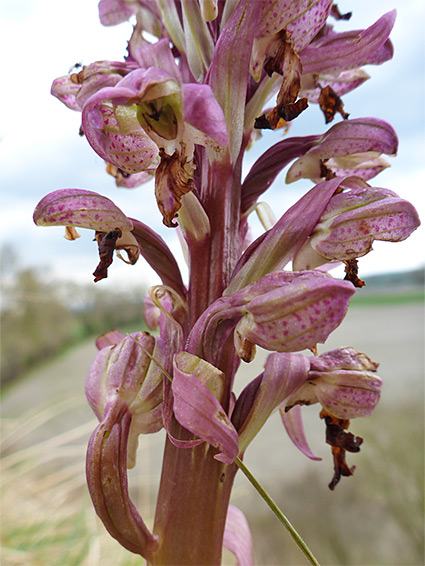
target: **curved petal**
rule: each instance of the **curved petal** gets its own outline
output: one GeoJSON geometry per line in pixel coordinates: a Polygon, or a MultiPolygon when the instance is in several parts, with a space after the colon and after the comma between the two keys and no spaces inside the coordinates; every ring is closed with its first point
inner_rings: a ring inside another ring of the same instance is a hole
{"type": "Polygon", "coordinates": [[[274,410],[290,395],[306,382],[310,365],[307,357],[299,354],[272,354],[268,356],[263,374],[245,388],[237,400],[231,419],[239,433],[239,446],[240,454],[244,452],[249,444],[260,430],[274,410]]]}
{"type": "Polygon", "coordinates": [[[304,74],[301,79],[301,87],[300,96],[304,96],[312,103],[319,103],[322,88],[329,86],[336,95],[340,97],[355,89],[369,79],[370,75],[360,68],[348,70],[324,73],[314,73],[304,74]]]}
{"type": "Polygon", "coordinates": [[[158,546],[158,538],[150,533],[129,496],[126,465],[127,461],[127,442],[131,420],[131,416],[122,401],[117,401],[108,408],[104,419],[95,430],[89,441],[86,464],[86,471],[88,487],[96,512],[113,538],[127,549],[148,559],[158,546]]]}
{"type": "MultiPolygon", "coordinates": [[[[184,120],[191,125],[198,131],[206,135],[223,147],[227,145],[228,141],[228,136],[225,118],[222,109],[215,98],[210,85],[184,84],[182,88],[184,120]]],[[[198,141],[197,143],[203,143],[198,141]]]]}
{"type": "Polygon", "coordinates": [[[203,360],[198,360],[202,367],[198,376],[194,373],[189,373],[189,368],[185,371],[180,368],[182,354],[184,359],[188,356],[195,358],[186,352],[180,354],[180,358],[175,358],[174,367],[172,389],[174,397],[174,411],[177,421],[188,430],[220,451],[214,458],[227,464],[231,464],[238,454],[238,435],[236,431],[216,397],[200,379],[204,379],[206,371],[216,373],[218,370],[203,360]]]}
{"type": "Polygon", "coordinates": [[[141,254],[162,280],[163,284],[172,288],[184,298],[186,291],[178,264],[166,243],[155,231],[145,224],[135,219],[131,219],[133,226],[133,234],[139,245],[141,254]]]}
{"type": "Polygon", "coordinates": [[[236,327],[235,332],[251,342],[269,350],[280,352],[292,352],[314,347],[318,342],[323,343],[334,329],[340,324],[346,313],[349,301],[355,290],[353,285],[347,281],[336,280],[327,274],[315,271],[273,273],[261,278],[255,285],[258,295],[241,308],[244,315],[236,327]],[[274,288],[274,284],[267,290],[271,281],[279,284],[274,288]],[[263,285],[265,292],[260,292],[263,285]]]}
{"type": "Polygon", "coordinates": [[[379,401],[382,385],[381,379],[375,374],[378,364],[369,359],[366,355],[351,348],[340,348],[310,359],[311,363],[307,381],[285,401],[285,409],[288,410],[297,404],[308,405],[319,402],[328,413],[340,419],[350,419],[367,416],[373,411],[379,401]]]}
{"type": "Polygon", "coordinates": [[[110,26],[118,24],[128,20],[133,14],[136,9],[123,0],[100,0],[98,6],[99,16],[101,24],[105,26],[110,26]]]}
{"type": "Polygon", "coordinates": [[[110,199],[92,191],[71,188],[54,191],[45,196],[36,206],[33,217],[35,223],[39,226],[76,226],[102,232],[106,232],[119,228],[122,232],[129,231],[133,228],[132,222],[110,199]]]}
{"type": "Polygon", "coordinates": [[[66,76],[59,77],[53,81],[51,89],[51,94],[57,98],[69,108],[76,111],[80,111],[81,107],[77,101],[76,96],[82,86],[74,83],[71,79],[70,75],[64,75],[66,76]]]}
{"type": "Polygon", "coordinates": [[[252,4],[250,10],[246,9],[250,1],[241,0],[227,21],[216,44],[214,56],[207,77],[207,81],[214,93],[216,99],[223,110],[226,121],[229,138],[229,150],[232,162],[236,162],[240,151],[244,130],[244,102],[246,98],[249,66],[253,42],[257,30],[258,12],[252,4]],[[235,66],[234,54],[238,52],[238,62],[235,66]]]}
{"type": "Polygon", "coordinates": [[[284,426],[288,435],[294,444],[304,455],[313,460],[321,460],[322,458],[315,456],[311,450],[306,439],[304,429],[302,422],[301,408],[298,404],[286,412],[283,407],[279,409],[284,426]]]}
{"type": "Polygon", "coordinates": [[[316,388],[317,400],[326,410],[335,416],[342,419],[350,419],[367,416],[371,414],[379,401],[381,393],[382,382],[380,378],[369,371],[340,370],[337,372],[322,372],[316,388]]]}
{"type": "Polygon", "coordinates": [[[223,546],[233,553],[237,560],[237,566],[254,566],[253,547],[252,539],[248,523],[244,514],[236,507],[232,505],[229,505],[226,519],[223,542],[223,546]]]}
{"type": "Polygon", "coordinates": [[[303,155],[320,140],[320,136],[308,136],[304,137],[300,137],[285,139],[275,144],[260,156],[251,168],[242,185],[241,194],[241,212],[246,212],[258,198],[262,194],[269,188],[279,173],[294,159],[303,155]]]}
{"type": "Polygon", "coordinates": [[[343,180],[343,177],[320,183],[313,188],[286,212],[270,230],[258,238],[246,251],[236,266],[229,285],[223,293],[225,295],[232,294],[268,273],[284,268],[302,246],[308,237],[312,233],[328,202],[343,180]]]}
{"type": "Polygon", "coordinates": [[[340,34],[333,34],[325,35],[322,41],[313,42],[299,53],[300,55],[304,73],[337,71],[357,68],[370,62],[372,57],[382,48],[387,40],[395,21],[397,11],[393,10],[384,15],[371,26],[365,30],[358,30],[340,34]]]}
{"type": "Polygon", "coordinates": [[[109,88],[100,91],[89,99],[84,107],[82,116],[84,132],[89,143],[96,153],[106,161],[114,165],[123,171],[130,174],[156,168],[159,163],[159,151],[157,145],[145,132],[138,122],[135,114],[127,113],[128,117],[127,121],[132,123],[131,131],[121,133],[119,124],[112,107],[103,103],[103,96],[109,94],[104,91],[114,90],[109,88]]]}
{"type": "Polygon", "coordinates": [[[345,120],[331,127],[314,146],[292,164],[286,175],[286,182],[291,183],[301,178],[307,178],[318,180],[325,175],[322,170],[323,165],[339,176],[354,175],[365,172],[365,177],[370,178],[382,169],[382,163],[378,159],[380,154],[395,155],[398,148],[398,138],[392,126],[385,121],[373,118],[359,118],[351,120],[345,120]]]}
{"type": "Polygon", "coordinates": [[[404,240],[421,224],[418,215],[412,204],[400,198],[393,192],[385,189],[368,187],[365,183],[364,186],[357,186],[332,198],[312,236],[311,245],[319,254],[325,258],[333,260],[349,260],[364,256],[372,249],[373,240],[391,241],[395,242],[404,240]]]}

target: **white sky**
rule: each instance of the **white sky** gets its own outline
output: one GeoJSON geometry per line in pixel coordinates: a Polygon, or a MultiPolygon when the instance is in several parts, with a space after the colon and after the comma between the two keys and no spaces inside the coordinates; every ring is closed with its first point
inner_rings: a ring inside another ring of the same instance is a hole
{"type": "MultiPolygon", "coordinates": [[[[58,188],[77,187],[101,192],[113,200],[127,215],[139,218],[161,233],[175,253],[181,257],[175,232],[162,226],[150,183],[134,191],[116,188],[114,182],[104,171],[104,163],[78,135],[80,114],[70,110],[49,94],[52,79],[65,74],[76,62],[86,64],[101,59],[122,60],[131,29],[130,23],[104,29],[98,22],[97,0],[74,0],[70,2],[58,2],[54,0],[22,0],[2,4],[0,11],[2,66],[2,87],[0,94],[2,117],[0,125],[1,209],[0,235],[2,242],[9,242],[17,249],[22,265],[47,266],[53,275],[89,281],[97,262],[97,252],[90,233],[81,230],[83,237],[75,242],[64,241],[62,229],[37,228],[33,225],[32,215],[35,205],[47,193],[58,188]]],[[[372,181],[373,185],[387,187],[413,203],[423,219],[425,214],[424,40],[423,28],[425,12],[423,0],[384,1],[341,0],[338,4],[342,12],[354,11],[351,21],[338,23],[338,29],[365,28],[394,6],[398,8],[398,18],[392,36],[395,47],[395,58],[380,67],[371,66],[367,69],[372,78],[354,92],[344,97],[345,107],[351,117],[374,116],[389,121],[397,130],[400,140],[399,156],[391,160],[392,166],[372,181]]],[[[406,241],[399,244],[375,242],[375,251],[360,260],[360,275],[415,268],[424,265],[423,230],[419,229],[406,241]]],[[[104,286],[144,280],[153,284],[158,281],[143,260],[131,268],[116,259],[109,271],[109,277],[104,286]]],[[[310,185],[285,185],[281,176],[264,198],[275,211],[284,212],[310,185]]],[[[326,131],[323,117],[317,107],[312,107],[295,121],[290,135],[307,135],[326,131]]],[[[262,142],[248,156],[246,169],[269,146],[262,142]]],[[[275,131],[265,141],[281,139],[275,131]]]]}

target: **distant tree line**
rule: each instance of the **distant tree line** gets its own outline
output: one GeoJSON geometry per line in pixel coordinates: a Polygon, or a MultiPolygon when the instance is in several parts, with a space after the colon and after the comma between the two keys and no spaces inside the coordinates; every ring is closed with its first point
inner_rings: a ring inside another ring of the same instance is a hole
{"type": "Polygon", "coordinates": [[[91,284],[83,285],[69,282],[49,281],[43,272],[33,269],[19,268],[9,261],[12,255],[3,249],[2,258],[2,302],[0,315],[1,327],[1,383],[2,387],[46,359],[61,352],[65,348],[90,336],[95,336],[114,328],[125,331],[133,325],[139,329],[143,327],[143,300],[146,290],[142,287],[123,291],[96,287],[91,284]]]}

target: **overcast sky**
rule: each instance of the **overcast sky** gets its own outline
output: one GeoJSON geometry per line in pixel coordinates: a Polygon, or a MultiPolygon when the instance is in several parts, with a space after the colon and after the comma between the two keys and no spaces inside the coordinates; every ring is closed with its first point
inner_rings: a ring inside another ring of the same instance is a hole
{"type": "MultiPolygon", "coordinates": [[[[0,124],[1,208],[0,238],[14,246],[23,265],[48,267],[51,275],[89,281],[97,262],[97,252],[90,232],[82,231],[82,238],[74,242],[65,241],[61,228],[37,228],[32,223],[33,208],[45,194],[58,188],[75,187],[101,192],[113,200],[127,214],[148,223],[162,235],[177,254],[179,247],[175,232],[163,227],[153,195],[151,183],[132,191],[116,188],[112,179],[104,171],[104,163],[78,135],[81,115],[70,110],[49,94],[52,80],[66,73],[76,63],[86,64],[101,59],[122,60],[131,28],[129,22],[110,28],[103,28],[98,21],[97,0],[74,0],[70,3],[51,0],[21,0],[2,4],[0,9],[2,62],[2,87],[0,94],[2,117],[0,124]]],[[[400,139],[399,155],[391,160],[392,167],[371,181],[373,185],[388,188],[414,203],[421,216],[425,218],[424,31],[425,12],[423,0],[384,1],[342,0],[338,3],[342,12],[353,11],[351,22],[338,22],[338,29],[357,29],[369,26],[384,13],[394,7],[398,9],[398,17],[392,37],[395,48],[395,58],[380,67],[366,68],[372,78],[355,91],[344,97],[345,108],[352,118],[372,116],[387,120],[395,127],[400,139]]],[[[423,265],[423,229],[419,230],[404,243],[375,243],[375,251],[360,261],[360,275],[415,268],[423,265]]],[[[130,267],[116,259],[104,285],[115,285],[143,279],[150,283],[158,282],[143,260],[130,267]]],[[[284,212],[310,185],[285,185],[281,175],[265,197],[275,211],[284,212]]],[[[319,109],[315,105],[295,120],[290,135],[322,134],[328,128],[319,109]]],[[[271,140],[278,141],[280,134],[274,131],[247,156],[246,171],[271,140]]]]}

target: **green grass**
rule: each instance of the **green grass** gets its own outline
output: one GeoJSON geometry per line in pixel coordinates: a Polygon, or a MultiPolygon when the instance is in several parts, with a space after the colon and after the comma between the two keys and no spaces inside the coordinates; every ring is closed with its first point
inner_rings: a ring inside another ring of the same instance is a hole
{"type": "Polygon", "coordinates": [[[356,307],[384,306],[413,303],[424,303],[425,298],[425,294],[423,290],[419,290],[403,293],[385,293],[379,294],[371,293],[362,295],[362,290],[360,289],[354,296],[351,301],[351,306],[356,307]]]}

